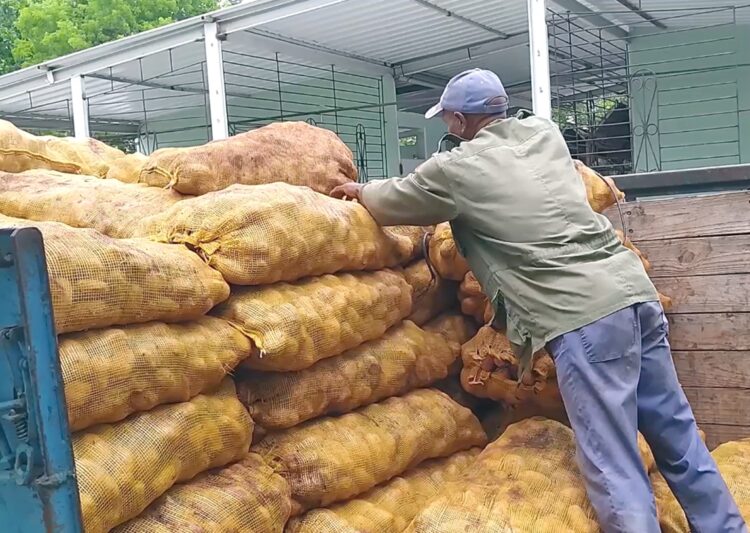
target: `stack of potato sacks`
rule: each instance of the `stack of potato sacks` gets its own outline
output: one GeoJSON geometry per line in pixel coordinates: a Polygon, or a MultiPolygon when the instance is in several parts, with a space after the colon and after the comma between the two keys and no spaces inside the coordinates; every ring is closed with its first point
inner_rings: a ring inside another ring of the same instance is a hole
{"type": "Polygon", "coordinates": [[[446,313],[455,301],[455,286],[436,281],[420,256],[424,228],[379,228],[363,207],[325,196],[333,186],[357,177],[350,151],[332,134],[305,124],[285,123],[196,148],[159,150],[149,157],[131,156],[105,161],[95,150],[82,150],[77,167],[50,146],[76,142],[34,137],[1,123],[11,134],[0,138],[0,226],[37,226],[44,235],[84,523],[85,531],[281,531],[291,515],[297,531],[395,531],[407,525],[444,479],[466,465],[487,439],[475,415],[432,386],[455,370],[461,345],[475,333],[475,325],[459,313],[446,313]]]}

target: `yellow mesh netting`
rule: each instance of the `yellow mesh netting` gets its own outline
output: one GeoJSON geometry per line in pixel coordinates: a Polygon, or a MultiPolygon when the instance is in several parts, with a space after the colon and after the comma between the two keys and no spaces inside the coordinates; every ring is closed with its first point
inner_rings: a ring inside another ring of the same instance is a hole
{"type": "Polygon", "coordinates": [[[365,343],[341,355],[319,362],[306,370],[279,373],[257,372],[244,373],[238,379],[238,396],[248,409],[255,422],[267,429],[288,428],[310,419],[326,414],[338,414],[428,385],[447,376],[449,366],[458,356],[441,335],[424,331],[411,322],[406,321],[387,332],[382,338],[365,343]]]}
{"type": "Polygon", "coordinates": [[[134,415],[116,424],[96,426],[73,435],[72,442],[85,533],[104,532],[136,516],[168,489],[177,482],[189,480],[199,473],[241,459],[248,451],[253,424],[247,412],[237,399],[232,381],[227,377],[215,393],[197,396],[188,402],[158,407],[154,410],[134,415]]]}
{"type": "Polygon", "coordinates": [[[458,297],[460,301],[461,311],[468,316],[473,317],[479,324],[487,324],[492,318],[493,313],[492,307],[487,297],[483,292],[481,287],[473,272],[468,272],[461,283],[458,292],[458,297]]]}
{"type": "Polygon", "coordinates": [[[464,388],[470,393],[480,397],[493,399],[514,407],[524,404],[533,404],[543,407],[553,408],[563,405],[556,379],[556,372],[552,358],[543,350],[536,354],[530,375],[525,378],[523,383],[518,384],[518,360],[507,337],[490,326],[483,326],[477,335],[462,347],[463,369],[461,373],[461,381],[464,388]]]}
{"type": "Polygon", "coordinates": [[[92,228],[111,237],[122,238],[147,235],[149,229],[144,226],[143,219],[163,211],[183,197],[176,193],[134,184],[124,184],[114,180],[103,180],[87,176],[75,176],[47,170],[35,170],[18,174],[0,173],[0,214],[39,221],[55,221],[81,228],[92,228]]]}
{"type": "Polygon", "coordinates": [[[333,505],[329,508],[315,509],[298,518],[293,518],[286,527],[285,533],[376,533],[401,532],[406,528],[414,517],[430,499],[437,495],[447,481],[457,477],[470,468],[481,449],[475,448],[457,453],[448,458],[431,460],[349,501],[333,505]]]}
{"type": "Polygon", "coordinates": [[[431,261],[440,276],[446,279],[457,281],[462,281],[469,270],[469,266],[466,261],[460,254],[453,239],[451,228],[448,223],[443,223],[436,226],[435,232],[430,240],[428,252],[431,261]]]}
{"type": "Polygon", "coordinates": [[[486,437],[478,421],[469,410],[460,406],[438,390],[422,389],[369,406],[337,418],[324,418],[308,422],[280,433],[270,434],[255,448],[291,485],[293,501],[293,515],[305,510],[353,497],[417,465],[427,459],[448,456],[456,452],[485,444],[486,437]]]}
{"type": "Polygon", "coordinates": [[[145,411],[162,404],[186,401],[200,393],[215,387],[250,351],[251,344],[247,338],[225,321],[210,317],[202,317],[196,321],[179,324],[152,323],[96,330],[59,336],[58,347],[69,421],[71,432],[99,423],[120,421],[133,412],[145,411]]]}
{"type": "Polygon", "coordinates": [[[608,208],[614,205],[618,201],[623,200],[625,196],[615,185],[613,179],[604,176],[604,180],[598,176],[596,172],[578,160],[574,160],[576,169],[584,182],[586,189],[588,202],[594,211],[598,213],[602,213],[608,208]],[[613,189],[616,193],[613,195],[613,189]]]}
{"type": "Polygon", "coordinates": [[[49,136],[35,136],[16,127],[9,122],[0,119],[0,170],[7,172],[21,172],[26,170],[39,168],[104,177],[107,173],[110,164],[125,155],[122,151],[111,147],[100,141],[90,138],[82,140],[49,136]]]}
{"type": "Polygon", "coordinates": [[[477,326],[468,318],[457,312],[446,312],[431,320],[422,326],[427,332],[433,332],[442,335],[451,346],[455,353],[457,358],[461,355],[461,346],[477,334],[477,326]]]}
{"type": "Polygon", "coordinates": [[[434,231],[434,226],[428,226],[424,227],[420,226],[410,226],[401,225],[397,226],[382,227],[384,232],[396,238],[406,238],[412,243],[413,251],[408,260],[412,260],[423,257],[423,246],[425,235],[434,231]]]}
{"type": "MultiPolygon", "coordinates": [[[[558,422],[536,417],[513,424],[495,441],[489,444],[462,475],[444,484],[438,495],[428,502],[404,532],[417,533],[453,533],[459,531],[530,533],[599,533],[600,529],[586,493],[584,483],[576,463],[573,430],[558,422]]],[[[645,465],[653,465],[653,456],[639,434],[639,446],[645,465]]]]}
{"type": "Polygon", "coordinates": [[[115,179],[127,183],[138,183],[141,170],[148,160],[148,156],[138,153],[128,154],[123,157],[112,162],[109,167],[106,177],[108,179],[115,179]]]}
{"type": "Polygon", "coordinates": [[[187,483],[174,486],[152,504],[139,516],[114,529],[112,533],[281,533],[289,517],[291,505],[291,499],[289,487],[285,480],[274,472],[257,454],[250,453],[238,463],[202,474],[187,483]]]}
{"type": "Polygon", "coordinates": [[[444,485],[439,495],[431,500],[405,531],[427,533],[466,531],[536,533],[571,533],[598,532],[599,528],[575,462],[575,447],[572,431],[561,424],[548,420],[533,418],[512,425],[480,454],[470,469],[461,477],[444,485]]]}
{"type": "Polygon", "coordinates": [[[38,227],[43,236],[57,333],[63,333],[103,327],[152,321],[175,322],[196,319],[229,296],[229,288],[219,273],[207,266],[194,254],[182,246],[157,243],[138,239],[127,240],[109,238],[93,230],[72,228],[63,224],[51,222],[29,222],[0,215],[0,227],[38,227]]]}
{"type": "MultiPolygon", "coordinates": [[[[750,470],[750,438],[738,441],[728,442],[717,447],[711,454],[716,462],[720,472],[730,491],[744,519],[750,522],[750,478],[748,474],[750,470]]],[[[690,533],[690,529],[684,512],[662,475],[655,471],[651,476],[659,517],[660,525],[664,533],[690,533]]]]}
{"type": "Polygon", "coordinates": [[[242,365],[261,370],[289,371],[307,368],[319,360],[337,355],[366,341],[381,337],[388,328],[405,318],[411,307],[411,289],[400,274],[387,270],[377,272],[331,275],[307,279],[294,284],[284,283],[261,287],[235,287],[229,299],[215,310],[214,314],[231,322],[252,339],[258,347],[242,365]]]}
{"type": "Polygon", "coordinates": [[[302,122],[282,122],[272,124],[249,132],[236,135],[227,139],[189,148],[158,150],[151,155],[141,174],[141,181],[156,186],[169,186],[182,193],[197,195],[223,189],[235,183],[253,185],[276,182],[307,186],[326,195],[336,186],[357,179],[357,172],[351,151],[333,132],[302,122]]]}
{"type": "Polygon", "coordinates": [[[200,254],[231,283],[243,285],[269,284],[278,281],[293,281],[305,276],[332,273],[342,270],[374,270],[403,263],[412,256],[414,246],[408,237],[384,233],[361,205],[331,198],[301,187],[277,183],[257,186],[236,185],[224,190],[180,202],[158,217],[153,217],[153,225],[159,226],[158,240],[186,244],[200,254]]]}
{"type": "Polygon", "coordinates": [[[408,265],[404,270],[407,283],[413,287],[413,304],[410,319],[418,325],[422,325],[438,315],[454,306],[456,302],[456,284],[439,276],[433,279],[426,261],[421,260],[408,265]]]}

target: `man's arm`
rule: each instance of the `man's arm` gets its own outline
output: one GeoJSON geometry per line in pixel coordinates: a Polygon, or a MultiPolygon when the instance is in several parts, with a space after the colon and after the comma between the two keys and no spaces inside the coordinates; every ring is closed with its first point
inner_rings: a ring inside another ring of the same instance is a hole
{"type": "Polygon", "coordinates": [[[422,165],[413,173],[405,177],[374,181],[364,185],[347,184],[336,188],[331,194],[338,197],[347,196],[358,199],[368,210],[373,217],[381,226],[403,225],[430,225],[452,220],[458,215],[457,210],[444,175],[437,161],[433,158],[422,165]]]}

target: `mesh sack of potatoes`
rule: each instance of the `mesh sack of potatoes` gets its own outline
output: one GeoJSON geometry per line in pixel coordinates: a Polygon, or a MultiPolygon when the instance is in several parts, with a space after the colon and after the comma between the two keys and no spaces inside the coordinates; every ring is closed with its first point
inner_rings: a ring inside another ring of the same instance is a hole
{"type": "Polygon", "coordinates": [[[91,228],[111,237],[120,238],[147,236],[150,230],[144,226],[144,219],[163,211],[184,197],[176,193],[139,185],[125,184],[112,180],[103,180],[88,176],[75,176],[47,170],[33,170],[18,174],[0,173],[0,214],[38,221],[56,221],[80,228],[91,228]]]}
{"type": "MultiPolygon", "coordinates": [[[[584,483],[578,469],[575,457],[575,444],[572,430],[559,422],[536,417],[513,424],[496,440],[488,445],[462,475],[446,482],[438,494],[427,503],[404,532],[419,533],[453,533],[459,531],[537,533],[598,533],[600,529],[586,493],[584,483]]],[[[642,459],[648,464],[654,462],[651,453],[640,435],[642,459]]]]}
{"type": "Polygon", "coordinates": [[[127,154],[127,155],[112,162],[109,167],[106,177],[108,179],[112,179],[127,183],[138,183],[141,171],[149,157],[140,153],[127,154]]]}
{"type": "Polygon", "coordinates": [[[63,333],[103,327],[152,321],[175,322],[196,319],[229,296],[229,287],[219,273],[207,266],[194,254],[182,246],[162,244],[138,239],[112,239],[93,230],[72,228],[63,224],[52,222],[31,222],[0,215],[0,227],[36,227],[41,231],[44,241],[50,289],[57,332],[63,333]]]}
{"type": "Polygon", "coordinates": [[[407,283],[413,288],[413,304],[411,313],[408,318],[420,326],[442,313],[455,305],[457,288],[455,282],[444,279],[437,275],[433,277],[426,260],[419,260],[403,268],[407,283]]]}
{"type": "Polygon", "coordinates": [[[575,447],[572,430],[557,422],[533,417],[512,425],[480,454],[470,469],[465,474],[443,486],[438,495],[428,502],[405,531],[411,532],[430,533],[465,531],[549,533],[570,532],[598,532],[599,528],[575,461],[575,447]]]}
{"type": "MultiPolygon", "coordinates": [[[[750,470],[750,438],[738,441],[728,442],[717,447],[711,454],[716,462],[720,472],[730,491],[739,509],[740,513],[746,521],[750,521],[750,479],[747,474],[750,470]]],[[[690,533],[690,528],[682,508],[662,475],[653,471],[650,477],[654,491],[661,529],[663,533],[690,533]]]]}
{"type": "Polygon", "coordinates": [[[483,292],[481,286],[473,272],[469,271],[464,278],[459,287],[458,294],[461,311],[468,316],[473,317],[479,324],[487,324],[492,318],[493,310],[488,298],[483,292]]]}
{"type": "Polygon", "coordinates": [[[619,201],[623,200],[625,196],[616,186],[613,180],[608,177],[603,177],[580,161],[574,160],[575,167],[583,181],[585,185],[588,201],[593,210],[598,213],[602,213],[608,208],[614,205],[619,201]]]}
{"type": "Polygon", "coordinates": [[[516,407],[523,404],[533,404],[544,407],[554,408],[563,404],[557,383],[555,366],[551,356],[543,350],[535,354],[532,369],[519,384],[518,375],[518,360],[510,343],[505,334],[497,331],[490,326],[483,326],[475,337],[465,344],[462,349],[463,368],[461,372],[461,381],[464,388],[470,393],[480,397],[501,401],[505,406],[516,407]]]}
{"type": "Polygon", "coordinates": [[[299,517],[294,518],[287,524],[286,533],[378,533],[403,531],[427,502],[437,495],[447,481],[455,478],[467,471],[480,452],[480,447],[454,454],[447,458],[429,460],[399,476],[349,501],[335,504],[327,508],[314,509],[299,517]]]}
{"type": "Polygon", "coordinates": [[[109,146],[102,142],[91,138],[84,139],[64,138],[49,136],[36,136],[20,129],[9,122],[0,119],[0,171],[16,173],[32,169],[46,169],[102,177],[106,176],[110,164],[125,155],[122,151],[109,146]]]}
{"type": "Polygon", "coordinates": [[[400,265],[408,261],[413,253],[414,246],[407,236],[385,233],[361,205],[330,198],[306,188],[280,183],[254,186],[236,185],[220,191],[180,202],[144,225],[160,228],[155,238],[167,242],[185,244],[198,253],[232,284],[245,285],[269,284],[278,281],[293,281],[305,276],[326,274],[344,270],[373,270],[400,265]]]}
{"type": "Polygon", "coordinates": [[[307,186],[318,192],[328,194],[334,187],[357,179],[357,172],[351,151],[333,132],[302,122],[281,122],[200,146],[187,148],[158,150],[151,154],[140,175],[141,181],[153,186],[170,187],[185,194],[199,195],[222,189],[236,183],[251,185],[279,182],[307,186]]]}
{"type": "Polygon", "coordinates": [[[392,326],[407,316],[411,308],[411,289],[400,274],[387,270],[377,272],[330,275],[307,279],[293,284],[282,283],[261,287],[234,287],[229,299],[213,311],[215,315],[228,320],[254,341],[256,347],[242,365],[256,370],[287,371],[301,370],[309,367],[319,360],[334,356],[363,343],[380,337],[392,326]]]}
{"type": "Polygon", "coordinates": [[[442,335],[425,331],[409,321],[390,329],[383,337],[363,344],[338,356],[321,361],[309,368],[295,372],[243,372],[237,380],[238,396],[249,411],[254,421],[266,429],[288,428],[310,419],[326,414],[338,414],[428,385],[447,376],[449,366],[458,356],[442,335]]]}
{"type": "Polygon", "coordinates": [[[395,397],[336,418],[324,418],[311,421],[279,433],[271,433],[255,448],[291,486],[293,501],[293,516],[309,509],[323,506],[358,495],[428,459],[447,456],[472,447],[484,445],[486,437],[478,421],[468,409],[462,407],[438,390],[421,389],[400,397],[395,397]]]}
{"type": "Polygon", "coordinates": [[[187,402],[161,406],[149,411],[137,414],[115,424],[104,424],[73,434],[72,441],[84,529],[88,533],[105,532],[139,514],[150,504],[177,482],[186,481],[203,471],[225,465],[243,458],[249,449],[253,423],[243,406],[236,397],[234,386],[230,378],[226,378],[217,390],[210,394],[199,395],[187,402]]]}
{"type": "Polygon", "coordinates": [[[453,237],[451,228],[449,223],[442,223],[437,225],[435,231],[430,240],[428,248],[429,259],[434,266],[438,274],[443,278],[461,282],[470,269],[468,264],[465,259],[459,252],[453,237]]]}
{"type": "Polygon", "coordinates": [[[202,317],[195,321],[177,324],[168,324],[157,322],[67,334],[59,337],[58,348],[65,393],[70,429],[75,431],[100,423],[120,421],[134,412],[145,411],[166,403],[184,402],[202,392],[216,387],[226,375],[250,352],[251,344],[247,338],[225,321],[211,317],[202,317]]]}
{"type": "MultiPolygon", "coordinates": [[[[423,330],[442,335],[449,344],[456,355],[456,359],[461,355],[461,346],[475,336],[477,332],[477,327],[469,318],[457,312],[447,312],[441,314],[423,325],[423,330]]],[[[456,361],[456,366],[460,366],[460,361],[456,361]]]]}
{"type": "Polygon", "coordinates": [[[426,236],[434,231],[434,226],[411,226],[401,225],[395,226],[382,227],[383,231],[395,238],[407,238],[411,244],[413,249],[410,260],[414,260],[423,256],[426,236]]]}
{"type": "Polygon", "coordinates": [[[281,533],[289,517],[291,508],[291,497],[289,487],[285,480],[271,469],[258,454],[249,453],[241,461],[230,466],[203,473],[186,483],[175,485],[137,517],[114,529],[112,533],[217,533],[222,532],[245,533],[281,533]]]}

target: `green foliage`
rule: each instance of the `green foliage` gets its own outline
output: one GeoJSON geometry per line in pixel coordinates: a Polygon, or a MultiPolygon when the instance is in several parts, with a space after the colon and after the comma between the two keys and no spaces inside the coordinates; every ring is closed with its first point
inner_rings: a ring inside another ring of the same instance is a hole
{"type": "MultiPolygon", "coordinates": [[[[15,38],[6,42],[12,43],[12,58],[16,65],[27,66],[92,46],[117,39],[215,9],[219,3],[215,0],[0,0],[0,16],[4,15],[3,8],[7,4],[12,17],[12,5],[16,4],[17,16],[11,30],[15,29],[15,38]]],[[[7,25],[4,18],[0,30],[7,25]]],[[[3,57],[0,50],[0,62],[3,57]]]]}
{"type": "Polygon", "coordinates": [[[0,0],[0,74],[8,72],[16,69],[20,66],[14,57],[12,52],[14,44],[19,36],[15,26],[15,22],[18,16],[18,12],[22,4],[22,0],[0,0]]]}

